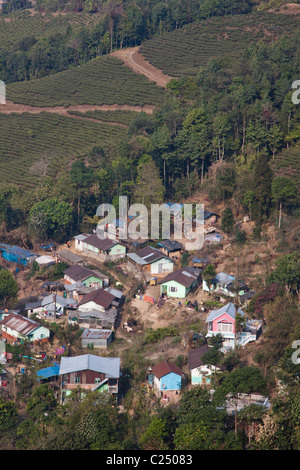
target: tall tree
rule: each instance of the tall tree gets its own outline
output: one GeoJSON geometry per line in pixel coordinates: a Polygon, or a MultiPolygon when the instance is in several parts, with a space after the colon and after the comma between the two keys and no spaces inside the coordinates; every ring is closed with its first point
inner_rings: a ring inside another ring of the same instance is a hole
{"type": "Polygon", "coordinates": [[[77,228],[79,232],[80,226],[80,208],[81,196],[83,191],[89,188],[94,179],[94,173],[92,169],[86,166],[84,162],[80,160],[73,163],[71,168],[70,175],[72,182],[76,185],[78,202],[77,205],[77,228]]]}

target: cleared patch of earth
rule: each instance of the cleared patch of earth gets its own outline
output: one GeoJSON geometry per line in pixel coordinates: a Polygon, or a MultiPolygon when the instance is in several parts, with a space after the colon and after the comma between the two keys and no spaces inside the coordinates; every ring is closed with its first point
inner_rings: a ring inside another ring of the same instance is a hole
{"type": "Polygon", "coordinates": [[[160,70],[155,67],[148,62],[139,51],[140,46],[129,48],[123,49],[113,52],[111,55],[116,57],[123,61],[129,68],[136,73],[142,74],[146,76],[149,80],[155,82],[157,85],[165,88],[167,84],[173,77],[166,75],[160,70]]]}

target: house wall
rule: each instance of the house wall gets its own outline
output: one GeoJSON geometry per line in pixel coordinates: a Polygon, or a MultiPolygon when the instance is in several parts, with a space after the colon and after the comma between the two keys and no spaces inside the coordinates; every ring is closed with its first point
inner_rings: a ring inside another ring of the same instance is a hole
{"type": "MultiPolygon", "coordinates": [[[[51,337],[50,336],[50,330],[42,326],[33,331],[33,333],[28,338],[31,342],[42,339],[51,337]]],[[[5,332],[8,336],[9,337],[19,339],[23,339],[25,335],[22,335],[17,331],[10,328],[4,325],[2,327],[2,336],[5,337],[5,332]]]]}
{"type": "Polygon", "coordinates": [[[92,345],[96,348],[107,348],[111,342],[112,340],[112,335],[110,335],[109,338],[105,339],[82,339],[82,347],[88,347],[88,345],[92,345]]]}
{"type": "Polygon", "coordinates": [[[118,244],[116,244],[110,249],[108,254],[109,256],[124,255],[126,254],[126,247],[122,245],[118,244]]]}
{"type": "Polygon", "coordinates": [[[221,370],[213,366],[209,367],[205,365],[202,365],[191,370],[191,384],[194,385],[210,384],[211,382],[211,377],[216,371],[221,370]]]}
{"type": "Polygon", "coordinates": [[[78,371],[72,372],[66,375],[64,380],[69,384],[81,385],[90,384],[95,384],[97,379],[101,380],[100,381],[104,380],[105,376],[105,374],[94,371],[88,370],[84,370],[82,371],[78,371]],[[78,377],[79,381],[76,380],[78,377]]]}
{"type": "MultiPolygon", "coordinates": [[[[230,297],[234,297],[235,295],[235,293],[227,289],[227,286],[221,286],[218,284],[215,285],[215,287],[212,285],[208,286],[207,282],[204,279],[202,285],[203,290],[207,291],[208,292],[219,292],[224,294],[230,297]]],[[[238,293],[240,296],[245,294],[245,292],[244,290],[240,290],[238,293]]]]}
{"type": "Polygon", "coordinates": [[[181,388],[181,376],[178,375],[172,372],[168,374],[162,377],[161,377],[160,381],[156,376],[154,379],[154,384],[160,391],[175,390],[180,390],[181,388]]]}
{"type": "Polygon", "coordinates": [[[101,306],[92,301],[90,301],[78,307],[78,310],[81,311],[85,311],[98,310],[105,311],[105,309],[101,306]]]}
{"type": "Polygon", "coordinates": [[[84,241],[75,239],[75,249],[79,251],[82,251],[83,249],[83,242],[84,241]]]}
{"type": "Polygon", "coordinates": [[[152,274],[166,273],[173,272],[174,263],[172,261],[165,258],[164,258],[151,263],[151,267],[150,269],[152,274]]]}
{"type": "Polygon", "coordinates": [[[232,333],[236,332],[235,331],[235,321],[226,313],[225,313],[219,317],[212,322],[212,330],[214,333],[218,333],[218,323],[222,322],[223,321],[227,321],[233,325],[233,328],[232,333]]]}
{"type": "Polygon", "coordinates": [[[95,276],[91,276],[84,280],[83,283],[86,287],[92,286],[90,287],[97,287],[101,288],[104,286],[104,282],[103,279],[100,279],[95,276]]]}
{"type": "Polygon", "coordinates": [[[166,292],[168,296],[176,298],[185,298],[187,294],[190,290],[173,280],[161,284],[160,288],[160,292],[166,292]],[[174,293],[171,289],[171,288],[175,288],[176,290],[174,293]],[[166,287],[168,291],[165,291],[164,287],[166,287]]]}

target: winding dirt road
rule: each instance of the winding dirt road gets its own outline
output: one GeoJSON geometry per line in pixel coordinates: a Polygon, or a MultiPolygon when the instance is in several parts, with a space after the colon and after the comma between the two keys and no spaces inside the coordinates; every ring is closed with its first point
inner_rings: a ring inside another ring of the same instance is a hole
{"type": "Polygon", "coordinates": [[[136,47],[121,49],[112,53],[111,55],[116,57],[123,61],[131,70],[137,73],[145,75],[149,80],[155,82],[157,85],[165,88],[167,84],[173,77],[166,75],[160,70],[150,64],[143,56],[139,51],[140,46],[136,46],[136,47]]]}

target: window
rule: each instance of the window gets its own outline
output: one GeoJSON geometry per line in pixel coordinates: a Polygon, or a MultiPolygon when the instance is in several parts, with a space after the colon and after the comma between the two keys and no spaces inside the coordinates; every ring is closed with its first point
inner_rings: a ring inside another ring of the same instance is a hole
{"type": "Polygon", "coordinates": [[[171,286],[169,288],[170,293],[171,292],[177,292],[177,287],[171,286]]]}
{"type": "Polygon", "coordinates": [[[80,377],[75,377],[75,383],[80,383],[80,377]]]}
{"type": "Polygon", "coordinates": [[[232,323],[222,322],[223,323],[218,323],[218,332],[225,333],[229,332],[233,332],[233,327],[232,323]]]}
{"type": "Polygon", "coordinates": [[[101,379],[99,378],[95,378],[95,383],[97,384],[101,382],[101,379]]]}

